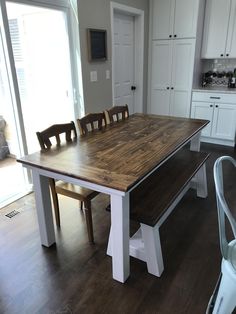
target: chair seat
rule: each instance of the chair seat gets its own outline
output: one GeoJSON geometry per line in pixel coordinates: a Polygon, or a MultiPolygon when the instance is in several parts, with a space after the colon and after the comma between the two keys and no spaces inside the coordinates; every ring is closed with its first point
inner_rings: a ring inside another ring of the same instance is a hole
{"type": "Polygon", "coordinates": [[[234,240],[230,242],[228,248],[228,260],[232,266],[235,273],[236,273],[236,240],[234,240]]]}
{"type": "Polygon", "coordinates": [[[82,201],[90,200],[94,198],[95,196],[99,194],[100,193],[83,187],[62,181],[61,182],[60,180],[56,182],[56,192],[63,195],[82,201]]]}

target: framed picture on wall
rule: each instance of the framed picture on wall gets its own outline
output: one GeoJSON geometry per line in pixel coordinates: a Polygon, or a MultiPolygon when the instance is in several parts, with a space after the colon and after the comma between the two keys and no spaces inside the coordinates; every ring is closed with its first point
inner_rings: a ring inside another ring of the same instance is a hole
{"type": "Polygon", "coordinates": [[[97,61],[106,61],[107,59],[107,34],[106,30],[94,29],[89,29],[91,28],[87,29],[88,49],[88,57],[90,62],[97,61]]]}

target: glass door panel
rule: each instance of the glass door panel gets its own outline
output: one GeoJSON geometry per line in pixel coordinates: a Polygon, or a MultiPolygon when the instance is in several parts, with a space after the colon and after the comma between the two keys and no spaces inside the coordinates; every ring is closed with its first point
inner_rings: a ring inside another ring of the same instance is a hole
{"type": "Polygon", "coordinates": [[[68,34],[66,20],[66,14],[62,11],[33,6],[22,4],[7,2],[7,12],[16,70],[20,94],[21,102],[28,152],[31,153],[39,150],[39,146],[36,135],[36,131],[41,131],[51,125],[58,123],[65,123],[74,120],[74,114],[73,91],[72,84],[68,34]]]}
{"type": "Polygon", "coordinates": [[[6,62],[6,55],[3,46],[2,33],[0,28],[0,208],[4,206],[15,198],[20,196],[30,189],[26,171],[22,167],[22,165],[16,162],[16,158],[20,156],[20,144],[18,136],[13,103],[13,100],[10,87],[10,78],[8,74],[6,62]]]}

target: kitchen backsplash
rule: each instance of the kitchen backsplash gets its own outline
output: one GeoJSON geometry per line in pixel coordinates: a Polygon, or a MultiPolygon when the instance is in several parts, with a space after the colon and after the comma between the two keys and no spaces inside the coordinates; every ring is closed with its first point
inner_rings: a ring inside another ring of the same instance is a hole
{"type": "Polygon", "coordinates": [[[236,59],[204,59],[203,62],[203,72],[205,73],[209,71],[218,72],[223,72],[223,71],[227,72],[234,71],[234,70],[236,67],[236,59]]]}

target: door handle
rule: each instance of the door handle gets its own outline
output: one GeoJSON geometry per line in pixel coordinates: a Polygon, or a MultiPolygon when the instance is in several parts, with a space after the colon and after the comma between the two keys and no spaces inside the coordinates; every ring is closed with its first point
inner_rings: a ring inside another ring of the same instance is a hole
{"type": "Polygon", "coordinates": [[[221,97],[212,97],[214,96],[210,97],[210,99],[221,99],[221,97]]]}
{"type": "Polygon", "coordinates": [[[133,91],[136,90],[136,86],[131,86],[131,90],[133,91]]]}

